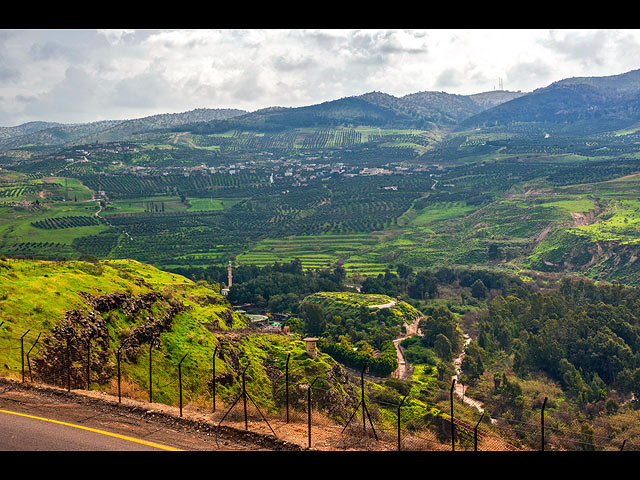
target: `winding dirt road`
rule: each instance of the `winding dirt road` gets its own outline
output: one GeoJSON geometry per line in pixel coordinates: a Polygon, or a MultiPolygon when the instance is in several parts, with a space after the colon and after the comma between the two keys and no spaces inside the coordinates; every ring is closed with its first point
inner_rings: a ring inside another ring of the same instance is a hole
{"type": "Polygon", "coordinates": [[[393,340],[394,346],[395,344],[398,360],[398,368],[391,375],[392,378],[396,378],[404,380],[408,380],[413,372],[413,367],[408,363],[406,361],[403,350],[400,344],[403,340],[415,334],[419,334],[418,323],[425,317],[423,316],[417,318],[410,324],[406,325],[406,335],[393,340]]]}

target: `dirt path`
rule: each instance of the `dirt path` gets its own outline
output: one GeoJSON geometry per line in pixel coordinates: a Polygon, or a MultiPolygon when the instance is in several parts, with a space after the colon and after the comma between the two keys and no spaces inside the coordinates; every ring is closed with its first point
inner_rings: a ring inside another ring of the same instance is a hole
{"type": "Polygon", "coordinates": [[[367,307],[371,309],[376,308],[381,309],[386,308],[390,308],[396,305],[396,301],[392,300],[386,304],[370,305],[367,307]]]}
{"type": "Polygon", "coordinates": [[[410,324],[406,325],[406,335],[393,340],[394,346],[395,344],[398,360],[398,367],[391,375],[392,378],[396,378],[404,380],[408,380],[413,372],[413,367],[408,363],[406,361],[403,350],[400,344],[403,340],[411,336],[419,333],[418,325],[420,320],[424,318],[423,316],[417,318],[410,324]]]}
{"type": "MultiPolygon", "coordinates": [[[[464,403],[477,409],[479,413],[484,413],[483,403],[469,397],[465,394],[467,387],[458,381],[462,371],[462,367],[461,367],[465,354],[464,348],[470,343],[471,339],[468,334],[464,334],[464,346],[462,351],[459,356],[454,359],[454,363],[456,374],[452,376],[452,381],[455,380],[455,393],[464,403]]],[[[495,423],[495,419],[491,419],[491,423],[495,423]]]]}

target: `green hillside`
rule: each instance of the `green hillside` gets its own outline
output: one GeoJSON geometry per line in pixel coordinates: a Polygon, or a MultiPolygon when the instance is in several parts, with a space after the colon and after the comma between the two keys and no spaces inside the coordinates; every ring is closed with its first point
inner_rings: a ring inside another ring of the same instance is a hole
{"type": "Polygon", "coordinates": [[[25,353],[34,345],[30,358],[31,373],[36,381],[67,387],[65,360],[67,341],[71,348],[72,369],[71,374],[72,388],[86,388],[86,366],[87,342],[91,340],[91,388],[116,393],[116,350],[124,343],[122,360],[123,382],[129,395],[142,400],[148,399],[148,352],[151,339],[155,338],[153,350],[153,401],[174,405],[178,403],[177,365],[184,356],[185,396],[188,402],[206,405],[211,399],[211,359],[216,346],[225,351],[216,359],[217,395],[222,401],[232,401],[238,394],[239,383],[232,380],[245,368],[254,388],[261,386],[253,394],[263,408],[273,408],[277,392],[276,379],[269,377],[270,364],[283,364],[289,354],[298,365],[306,363],[310,373],[320,374],[329,370],[336,363],[325,354],[315,360],[306,357],[304,343],[293,337],[263,334],[247,329],[247,318],[234,311],[219,291],[219,286],[193,282],[185,278],[134,261],[72,262],[29,261],[3,258],[0,263],[0,350],[3,354],[1,375],[16,378],[21,376],[20,337],[24,335],[25,353]]]}

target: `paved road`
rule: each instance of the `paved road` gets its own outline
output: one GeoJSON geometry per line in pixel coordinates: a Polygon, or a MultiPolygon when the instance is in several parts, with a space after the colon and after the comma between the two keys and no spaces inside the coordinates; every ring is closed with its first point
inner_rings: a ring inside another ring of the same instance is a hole
{"type": "Polygon", "coordinates": [[[136,438],[79,425],[7,410],[0,410],[0,450],[5,451],[146,451],[177,450],[174,448],[136,438]]]}

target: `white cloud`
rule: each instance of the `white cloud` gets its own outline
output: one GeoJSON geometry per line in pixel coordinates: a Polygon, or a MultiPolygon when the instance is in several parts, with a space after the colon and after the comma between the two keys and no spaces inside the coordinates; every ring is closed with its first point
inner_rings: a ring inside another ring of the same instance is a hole
{"type": "Polygon", "coordinates": [[[503,78],[505,89],[529,91],[570,76],[595,76],[617,74],[640,67],[640,32],[636,30],[611,31],[495,30],[215,30],[0,30],[0,92],[2,111],[1,121],[8,125],[34,120],[78,121],[135,117],[165,112],[186,111],[197,107],[256,109],[271,106],[297,106],[325,101],[375,90],[399,96],[426,90],[444,90],[450,93],[469,94],[490,90],[497,86],[498,78],[503,78]]]}

